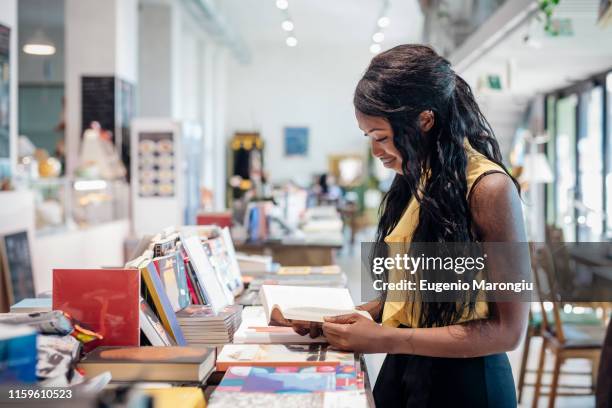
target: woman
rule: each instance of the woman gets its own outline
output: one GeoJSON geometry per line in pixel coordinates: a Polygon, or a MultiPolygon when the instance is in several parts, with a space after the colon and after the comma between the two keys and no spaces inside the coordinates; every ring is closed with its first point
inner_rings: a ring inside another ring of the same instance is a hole
{"type": "MultiPolygon", "coordinates": [[[[502,164],[498,145],[466,82],[453,72],[448,61],[438,55],[429,47],[418,45],[402,45],[376,56],[357,86],[354,98],[357,121],[371,143],[372,154],[397,173],[391,188],[383,200],[377,235],[377,243],[444,242],[526,242],[518,186],[502,164]]],[[[487,303],[470,301],[449,303],[423,303],[388,301],[382,299],[360,306],[371,314],[373,321],[356,314],[327,318],[321,329],[331,345],[338,348],[366,353],[388,353],[374,389],[375,400],[378,407],[435,406],[516,406],[514,384],[506,352],[516,347],[525,328],[528,304],[519,302],[487,303]]],[[[299,334],[318,335],[319,327],[293,324],[299,334]]],[[[522,262],[518,273],[527,273],[530,264],[522,262]]]]}

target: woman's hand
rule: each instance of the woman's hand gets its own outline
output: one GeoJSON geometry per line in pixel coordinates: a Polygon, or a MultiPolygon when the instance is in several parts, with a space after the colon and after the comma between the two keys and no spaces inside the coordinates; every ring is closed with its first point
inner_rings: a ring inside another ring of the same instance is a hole
{"type": "Polygon", "coordinates": [[[321,336],[322,332],[321,327],[321,323],[286,319],[284,318],[278,309],[274,309],[271,314],[271,320],[270,324],[273,326],[281,326],[292,327],[294,331],[302,336],[309,334],[311,338],[315,338],[321,336]]]}
{"type": "Polygon", "coordinates": [[[382,313],[383,306],[381,300],[374,300],[356,307],[357,310],[362,310],[367,311],[375,322],[380,322],[382,313]]]}
{"type": "Polygon", "coordinates": [[[322,327],[323,332],[330,345],[338,349],[343,350],[367,353],[383,353],[390,352],[391,333],[392,329],[384,327],[358,313],[354,313],[332,317],[326,317],[322,327]]]}

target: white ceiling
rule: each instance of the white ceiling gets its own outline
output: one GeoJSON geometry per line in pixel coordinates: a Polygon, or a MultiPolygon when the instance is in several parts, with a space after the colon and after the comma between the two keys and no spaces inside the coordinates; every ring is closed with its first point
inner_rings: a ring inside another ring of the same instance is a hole
{"type": "Polygon", "coordinates": [[[531,95],[564,87],[593,75],[612,68],[612,27],[602,28],[597,25],[597,19],[599,0],[563,0],[553,16],[571,19],[574,32],[573,37],[551,37],[544,33],[543,24],[534,20],[526,22],[466,71],[465,75],[473,78],[487,73],[499,73],[505,76],[507,72],[508,61],[514,60],[511,93],[531,95]],[[541,44],[541,48],[535,48],[525,45],[524,38],[529,32],[533,39],[541,44]]]}
{"type": "MultiPolygon", "coordinates": [[[[371,37],[376,27],[376,23],[382,6],[382,0],[289,0],[288,12],[295,24],[295,34],[298,40],[298,47],[305,47],[326,45],[339,46],[359,46],[367,50],[372,42],[371,37]]],[[[264,44],[269,45],[277,44],[284,47],[286,35],[281,26],[285,14],[275,6],[275,0],[218,0],[216,3],[229,22],[241,35],[253,53],[257,53],[257,47],[264,44]]],[[[416,0],[391,0],[388,15],[391,19],[391,25],[385,29],[385,40],[382,45],[384,50],[400,43],[417,42],[421,38],[422,14],[416,0]]]]}

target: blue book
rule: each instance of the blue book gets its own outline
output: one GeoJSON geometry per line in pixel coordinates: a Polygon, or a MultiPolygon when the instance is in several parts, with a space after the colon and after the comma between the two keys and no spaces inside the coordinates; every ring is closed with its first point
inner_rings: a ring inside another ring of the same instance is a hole
{"type": "Polygon", "coordinates": [[[37,379],[36,374],[37,352],[37,336],[36,331],[28,326],[22,325],[6,325],[0,324],[0,384],[35,383],[37,379]]]}
{"type": "Polygon", "coordinates": [[[43,312],[47,312],[52,310],[52,297],[46,298],[27,298],[23,299],[10,307],[10,313],[24,313],[43,312]]]}

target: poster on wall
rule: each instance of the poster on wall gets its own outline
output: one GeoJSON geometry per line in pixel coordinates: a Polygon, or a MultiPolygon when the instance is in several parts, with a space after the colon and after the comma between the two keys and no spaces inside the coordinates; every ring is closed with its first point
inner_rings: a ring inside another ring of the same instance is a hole
{"type": "Polygon", "coordinates": [[[10,28],[0,24],[0,180],[6,177],[10,177],[10,85],[10,28]]]}
{"type": "Polygon", "coordinates": [[[173,197],[175,194],[175,166],[174,135],[170,132],[143,132],[138,135],[138,163],[139,197],[173,197]]]}
{"type": "Polygon", "coordinates": [[[284,130],[285,152],[285,156],[306,156],[308,153],[308,149],[309,127],[286,127],[284,130]]]}

